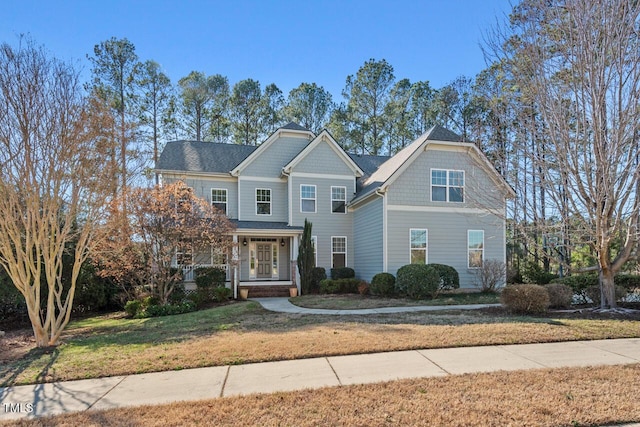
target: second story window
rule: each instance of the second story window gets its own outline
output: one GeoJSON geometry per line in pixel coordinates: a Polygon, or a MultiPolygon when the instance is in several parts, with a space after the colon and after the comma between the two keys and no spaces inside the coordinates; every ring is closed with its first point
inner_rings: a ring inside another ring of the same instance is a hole
{"type": "Polygon", "coordinates": [[[256,215],[271,215],[271,189],[260,189],[259,187],[256,191],[256,215]]]}
{"type": "Polygon", "coordinates": [[[300,206],[301,212],[310,213],[316,213],[316,185],[301,185],[300,196],[301,197],[300,206]]]}
{"type": "Polygon", "coordinates": [[[346,187],[335,187],[331,186],[331,193],[332,213],[346,213],[346,187]]]}
{"type": "Polygon", "coordinates": [[[211,189],[211,201],[212,205],[223,213],[227,215],[227,189],[211,189]]]}
{"type": "Polygon", "coordinates": [[[431,169],[431,201],[456,202],[464,202],[464,171],[458,170],[451,170],[431,169]]]}

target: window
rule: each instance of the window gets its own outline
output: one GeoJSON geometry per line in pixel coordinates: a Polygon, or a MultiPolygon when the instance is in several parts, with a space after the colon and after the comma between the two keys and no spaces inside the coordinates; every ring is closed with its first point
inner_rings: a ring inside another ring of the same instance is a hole
{"type": "Polygon", "coordinates": [[[256,189],[256,215],[271,215],[271,189],[256,189]]]}
{"type": "Polygon", "coordinates": [[[331,186],[331,193],[332,213],[346,213],[346,187],[335,187],[331,186]]]}
{"type": "Polygon", "coordinates": [[[184,242],[179,245],[176,249],[176,263],[178,266],[187,265],[193,265],[193,252],[191,244],[184,242]]]}
{"type": "Polygon", "coordinates": [[[317,257],[317,236],[312,236],[311,239],[312,244],[314,253],[314,264],[317,268],[318,264],[317,257]]]}
{"type": "Polygon", "coordinates": [[[332,237],[332,268],[341,268],[346,266],[346,237],[332,237]]]}
{"type": "Polygon", "coordinates": [[[213,188],[215,189],[211,189],[211,201],[212,205],[226,215],[227,213],[227,189],[217,189],[213,188]]]}
{"type": "Polygon", "coordinates": [[[427,264],[427,229],[410,229],[410,264],[427,264]]]}
{"type": "Polygon", "coordinates": [[[316,185],[301,185],[300,195],[301,199],[300,204],[300,208],[301,212],[314,213],[316,212],[316,185]]]}
{"type": "Polygon", "coordinates": [[[481,268],[483,265],[484,237],[484,230],[468,230],[468,268],[481,268]]]}
{"type": "Polygon", "coordinates": [[[431,172],[431,201],[457,202],[464,202],[464,171],[432,169],[431,172]]]}

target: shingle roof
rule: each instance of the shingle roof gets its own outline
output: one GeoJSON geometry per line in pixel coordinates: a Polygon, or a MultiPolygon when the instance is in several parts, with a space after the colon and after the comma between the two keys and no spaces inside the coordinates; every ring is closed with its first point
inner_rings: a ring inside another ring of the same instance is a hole
{"type": "Polygon", "coordinates": [[[307,129],[300,125],[294,122],[290,122],[286,125],[281,127],[280,129],[285,129],[302,131],[311,132],[309,129],[307,129]]]}
{"type": "Polygon", "coordinates": [[[256,146],[241,145],[191,141],[180,140],[168,142],[163,150],[156,166],[160,170],[171,170],[197,172],[227,173],[233,169],[257,148],[256,146]]]}

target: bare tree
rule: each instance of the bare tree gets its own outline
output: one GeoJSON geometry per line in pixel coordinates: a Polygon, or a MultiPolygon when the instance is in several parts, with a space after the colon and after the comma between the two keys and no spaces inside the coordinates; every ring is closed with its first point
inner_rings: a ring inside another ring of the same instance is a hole
{"type": "Polygon", "coordinates": [[[638,37],[640,5],[634,0],[613,0],[605,2],[594,0],[525,0],[516,7],[511,16],[511,25],[501,51],[507,55],[515,85],[536,108],[544,135],[542,142],[522,151],[536,172],[538,187],[546,193],[547,211],[564,219],[571,218],[573,233],[581,233],[581,240],[591,246],[596,254],[600,273],[603,308],[616,308],[614,276],[631,256],[638,241],[639,200],[637,191],[640,172],[640,41],[638,37]]]}
{"type": "Polygon", "coordinates": [[[93,132],[111,126],[92,123],[92,112],[96,110],[83,98],[77,72],[69,65],[49,57],[45,51],[29,40],[21,39],[17,48],[3,43],[0,48],[0,263],[25,299],[37,346],[54,346],[70,318],[76,283],[82,264],[87,258],[94,243],[93,232],[104,204],[108,172],[106,159],[111,148],[93,132]],[[63,289],[63,255],[71,244],[75,247],[70,275],[70,289],[63,289]],[[40,298],[45,295],[41,286],[46,288],[46,298],[40,298]]]}

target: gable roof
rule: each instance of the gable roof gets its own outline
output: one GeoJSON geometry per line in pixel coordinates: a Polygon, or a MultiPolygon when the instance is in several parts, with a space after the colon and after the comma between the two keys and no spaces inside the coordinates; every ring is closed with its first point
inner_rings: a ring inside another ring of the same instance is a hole
{"type": "Polygon", "coordinates": [[[259,147],[254,146],[218,143],[180,140],[168,142],[162,152],[158,160],[156,167],[157,171],[182,171],[212,173],[228,173],[259,147]]]}
{"type": "Polygon", "coordinates": [[[314,133],[301,126],[291,122],[290,123],[278,129],[274,132],[262,143],[258,146],[256,150],[251,153],[235,167],[230,170],[231,174],[235,176],[239,175],[241,171],[247,167],[255,160],[284,133],[290,133],[297,134],[298,137],[307,137],[310,141],[315,137],[314,133]]]}
{"type": "Polygon", "coordinates": [[[314,139],[299,153],[288,163],[283,168],[283,173],[289,173],[293,167],[294,167],[312,151],[316,147],[323,141],[326,141],[329,145],[336,153],[355,174],[358,177],[364,176],[364,172],[358,165],[339,145],[327,130],[324,130],[314,139]]]}
{"type": "Polygon", "coordinates": [[[513,190],[499,173],[494,168],[475,144],[464,141],[462,137],[451,131],[439,125],[435,125],[402,150],[395,155],[391,157],[386,161],[362,183],[362,187],[351,202],[351,204],[356,203],[361,200],[379,190],[388,187],[418,156],[430,142],[437,142],[452,143],[475,153],[487,170],[499,184],[505,186],[508,192],[513,194],[513,190]]]}

